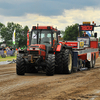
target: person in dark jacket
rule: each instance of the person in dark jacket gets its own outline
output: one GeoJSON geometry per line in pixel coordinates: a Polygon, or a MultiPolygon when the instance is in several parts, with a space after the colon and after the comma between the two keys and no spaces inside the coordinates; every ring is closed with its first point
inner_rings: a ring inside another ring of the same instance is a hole
{"type": "Polygon", "coordinates": [[[63,43],[61,44],[66,46],[64,39],[62,42],[63,43]]]}
{"type": "Polygon", "coordinates": [[[84,37],[89,37],[84,30],[83,38],[84,37]]]}

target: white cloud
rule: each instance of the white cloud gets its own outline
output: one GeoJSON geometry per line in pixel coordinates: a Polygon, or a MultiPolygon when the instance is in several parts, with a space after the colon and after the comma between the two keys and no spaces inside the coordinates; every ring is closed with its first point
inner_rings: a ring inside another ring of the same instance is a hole
{"type": "MultiPolygon", "coordinates": [[[[23,26],[28,25],[30,29],[32,29],[30,28],[34,25],[40,24],[38,25],[50,25],[56,27],[61,30],[64,30],[65,28],[66,27],[76,23],[82,24],[83,21],[88,21],[92,22],[93,21],[97,23],[98,26],[100,23],[100,9],[96,8],[98,9],[95,9],[91,7],[88,8],[88,7],[84,9],[75,9],[67,10],[65,9],[63,13],[61,14],[63,15],[55,16],[44,16],[37,14],[31,14],[29,13],[23,16],[17,17],[9,16],[11,17],[4,16],[0,16],[0,19],[2,23],[6,25],[8,21],[9,22],[12,22],[21,24],[23,26]]],[[[98,35],[100,38],[100,30],[99,28],[95,28],[95,31],[99,33],[98,35]]]]}

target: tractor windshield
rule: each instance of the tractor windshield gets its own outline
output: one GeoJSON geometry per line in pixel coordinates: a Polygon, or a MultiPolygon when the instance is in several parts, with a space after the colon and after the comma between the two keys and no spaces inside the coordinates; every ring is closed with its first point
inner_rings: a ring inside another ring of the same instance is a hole
{"type": "Polygon", "coordinates": [[[32,33],[32,37],[31,44],[37,44],[37,40],[38,42],[38,44],[43,44],[49,46],[51,46],[51,31],[47,30],[38,30],[38,38],[37,35],[37,31],[35,29],[32,33]]]}

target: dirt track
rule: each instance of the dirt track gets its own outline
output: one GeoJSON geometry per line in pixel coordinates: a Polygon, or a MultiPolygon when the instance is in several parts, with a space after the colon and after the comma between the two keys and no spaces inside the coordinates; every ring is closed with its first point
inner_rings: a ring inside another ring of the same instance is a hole
{"type": "Polygon", "coordinates": [[[75,73],[64,75],[66,74],[56,74],[53,76],[46,76],[45,73],[31,74],[25,74],[25,76],[20,76],[16,75],[16,64],[0,65],[0,100],[100,100],[100,63],[100,57],[99,57],[96,62],[96,67],[93,69],[85,71],[82,71],[75,73]]]}

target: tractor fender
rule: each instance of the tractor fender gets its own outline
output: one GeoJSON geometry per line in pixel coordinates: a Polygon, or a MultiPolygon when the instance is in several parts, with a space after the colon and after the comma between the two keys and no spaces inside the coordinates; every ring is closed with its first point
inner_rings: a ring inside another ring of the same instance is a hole
{"type": "Polygon", "coordinates": [[[57,45],[56,51],[59,52],[63,50],[61,49],[70,49],[72,52],[72,47],[64,45],[57,45]]]}
{"type": "Polygon", "coordinates": [[[72,52],[72,47],[71,46],[67,46],[67,45],[63,47],[66,49],[70,49],[72,52]]]}
{"type": "Polygon", "coordinates": [[[61,51],[62,47],[62,45],[57,45],[56,51],[58,52],[61,51]]]}

